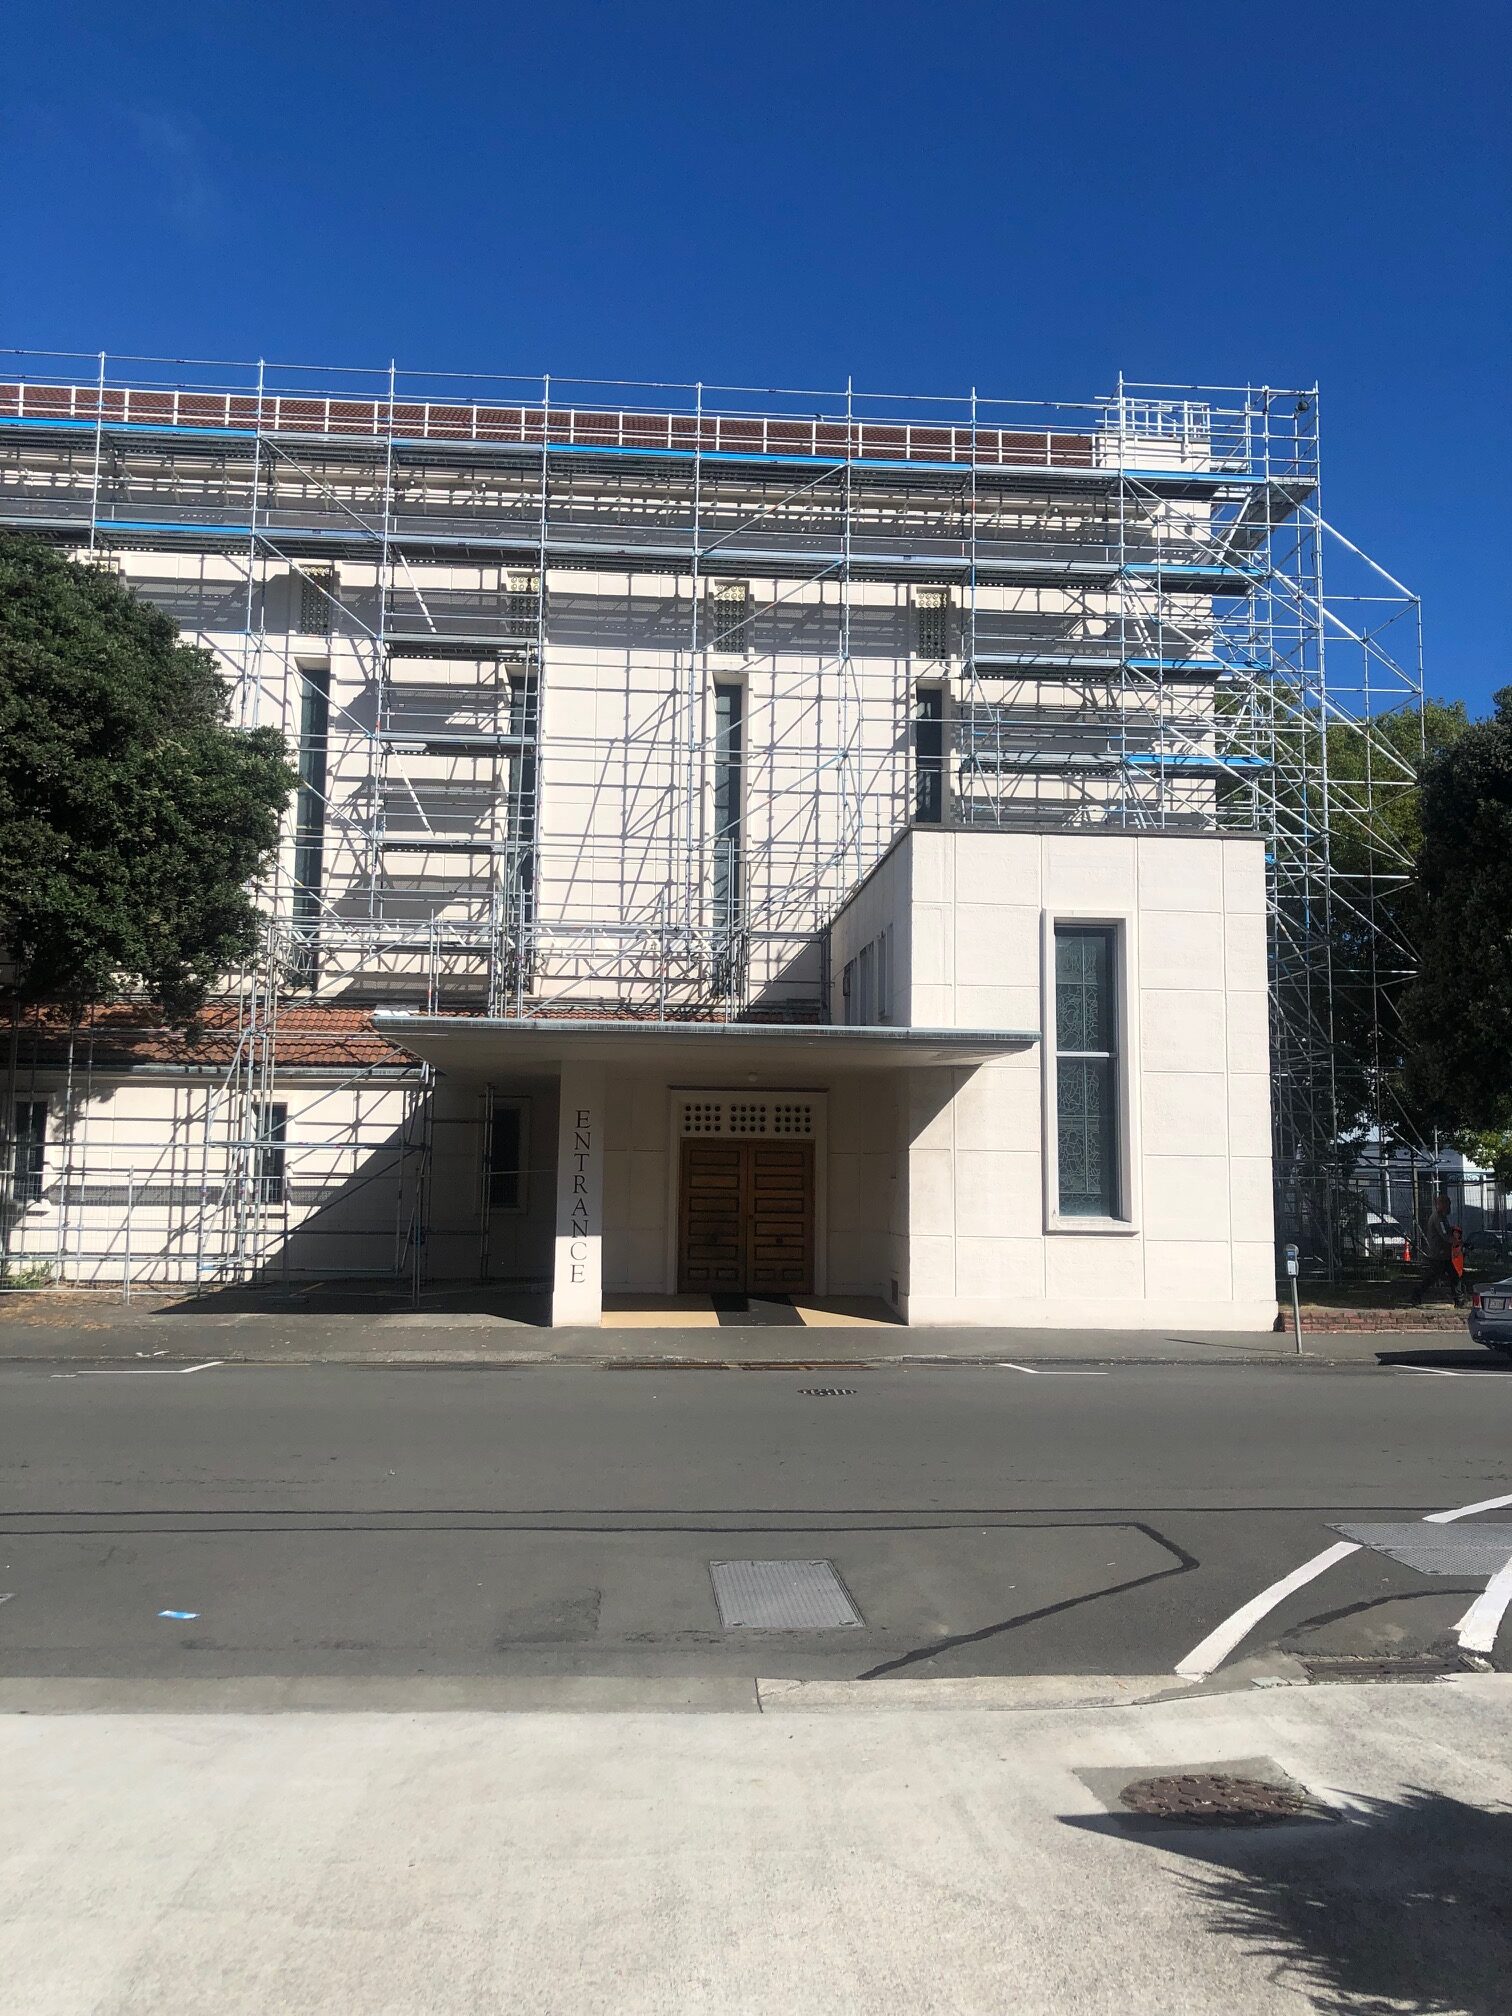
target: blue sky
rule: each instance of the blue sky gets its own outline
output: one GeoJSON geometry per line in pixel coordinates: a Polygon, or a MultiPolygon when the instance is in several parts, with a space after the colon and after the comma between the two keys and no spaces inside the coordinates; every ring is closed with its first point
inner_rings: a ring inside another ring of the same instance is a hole
{"type": "Polygon", "coordinates": [[[1095,398],[1115,379],[1322,385],[1325,513],[1426,598],[1429,689],[1480,708],[1512,672],[1503,606],[1512,540],[1508,86],[1512,76],[1512,8],[1503,0],[1330,0],[1242,9],[1182,0],[933,0],[745,0],[744,4],[338,0],[144,0],[137,6],[9,0],[1,92],[0,344],[290,360],[746,383],[984,392],[1035,398],[1095,398]]]}

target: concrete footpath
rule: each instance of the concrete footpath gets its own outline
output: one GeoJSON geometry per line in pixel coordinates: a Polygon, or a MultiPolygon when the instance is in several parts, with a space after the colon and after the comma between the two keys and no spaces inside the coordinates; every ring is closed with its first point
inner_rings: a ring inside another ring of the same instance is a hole
{"type": "Polygon", "coordinates": [[[1113,2016],[1397,2009],[1502,2016],[1512,1955],[1507,1873],[1512,1864],[1512,1678],[1478,1675],[1426,1686],[1280,1688],[1137,1706],[1005,1712],[865,1711],[747,1714],[41,1714],[0,1717],[0,2007],[30,2016],[260,2016],[338,2010],[345,2016],[471,2016],[493,2011],[618,2016],[871,2016],[901,2011],[1113,2016]],[[1129,1820],[1117,1791],[1131,1776],[1205,1768],[1298,1781],[1325,1817],[1233,1829],[1129,1820]]]}
{"type": "Polygon", "coordinates": [[[447,1297],[411,1309],[388,1301],[341,1309],[255,1298],[208,1297],[196,1302],[136,1299],[124,1306],[116,1296],[48,1292],[0,1301],[0,1360],[188,1364],[211,1359],[229,1363],[499,1366],[557,1363],[632,1366],[642,1363],[794,1365],[903,1362],[1260,1363],[1375,1364],[1383,1355],[1431,1354],[1431,1362],[1493,1368],[1503,1361],[1470,1342],[1460,1318],[1446,1325],[1441,1311],[1420,1331],[1304,1333],[1301,1353],[1289,1333],[1185,1330],[911,1328],[897,1324],[852,1323],[831,1329],[727,1317],[714,1327],[638,1321],[634,1325],[551,1329],[513,1319],[483,1298],[447,1297]]]}

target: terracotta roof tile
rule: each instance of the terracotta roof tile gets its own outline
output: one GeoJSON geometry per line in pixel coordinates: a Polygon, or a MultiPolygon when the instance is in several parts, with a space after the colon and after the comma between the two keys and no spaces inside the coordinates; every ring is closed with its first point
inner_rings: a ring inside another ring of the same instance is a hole
{"type": "MultiPolygon", "coordinates": [[[[228,1069],[235,1061],[244,1036],[245,1017],[235,1003],[209,1003],[192,1033],[165,1027],[146,1003],[122,1001],[91,1008],[77,1023],[73,1045],[75,1066],[99,1073],[155,1066],[228,1069]]],[[[275,1068],[369,1069],[410,1065],[413,1059],[373,1026],[373,1006],[305,1001],[279,1004],[274,1017],[273,1046],[275,1068]]],[[[70,1015],[59,1003],[23,1006],[18,1021],[18,1056],[25,1069],[62,1070],[68,1063],[70,1015]]],[[[526,1003],[525,1015],[535,1019],[711,1022],[726,1019],[708,1008],[660,1010],[656,1007],[585,1001],[526,1003]]],[[[786,1002],[753,1009],[738,1019],[750,1022],[804,1022],[822,1019],[816,1002],[786,1002]]],[[[0,1001],[0,1037],[10,1006],[0,1001]]],[[[447,1008],[447,1014],[481,1013],[476,1010],[447,1008]]]]}

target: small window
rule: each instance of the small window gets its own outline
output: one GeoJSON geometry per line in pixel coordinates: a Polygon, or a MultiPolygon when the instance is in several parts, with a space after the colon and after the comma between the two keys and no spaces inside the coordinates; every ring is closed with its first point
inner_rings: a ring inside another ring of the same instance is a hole
{"type": "Polygon", "coordinates": [[[327,636],[331,632],[337,581],[334,569],[306,569],[301,572],[299,579],[299,634],[314,636],[327,636]]]}
{"type": "Polygon", "coordinates": [[[42,1201],[45,1165],[46,1129],[48,1108],[46,1100],[17,1101],[14,1111],[13,1162],[13,1195],[16,1202],[23,1203],[42,1201]]]}
{"type": "Polygon", "coordinates": [[[857,965],[857,982],[859,998],[857,1020],[862,1026],[871,1025],[875,1019],[875,944],[869,943],[859,951],[857,965]]]}
{"type": "Polygon", "coordinates": [[[269,1205],[283,1205],[287,1200],[286,1167],[288,1109],[286,1103],[257,1100],[254,1105],[253,1196],[255,1201],[269,1205]]]}
{"type": "Polygon", "coordinates": [[[1057,926],[1055,933],[1056,1132],[1059,1212],[1064,1217],[1114,1218],[1120,1214],[1117,1073],[1118,1034],[1115,986],[1115,933],[1109,927],[1057,926]]]}
{"type": "Polygon", "coordinates": [[[490,1211],[520,1213],[527,1209],[527,1102],[515,1099],[496,1099],[491,1103],[486,1150],[486,1182],[488,1205],[490,1211]]]}
{"type": "Polygon", "coordinates": [[[710,585],[706,602],[706,647],[712,651],[742,655],[749,651],[751,642],[752,591],[749,582],[718,582],[710,585]]]}
{"type": "Polygon", "coordinates": [[[914,608],[914,635],[915,655],[926,660],[945,660],[953,655],[953,606],[951,590],[945,586],[921,586],[915,591],[914,608]]]}
{"type": "Polygon", "coordinates": [[[880,933],[876,942],[876,1002],[878,1023],[889,1023],[892,1015],[891,927],[887,927],[880,933]]]}
{"type": "Polygon", "coordinates": [[[842,1001],[843,1011],[842,1020],[845,1025],[854,1025],[858,1020],[858,993],[856,981],[857,962],[851,959],[844,967],[842,977],[842,1001]]]}
{"type": "Polygon", "coordinates": [[[939,824],[943,822],[945,794],[944,733],[944,689],[933,685],[920,685],[915,692],[914,744],[915,752],[915,820],[920,823],[939,824]]]}

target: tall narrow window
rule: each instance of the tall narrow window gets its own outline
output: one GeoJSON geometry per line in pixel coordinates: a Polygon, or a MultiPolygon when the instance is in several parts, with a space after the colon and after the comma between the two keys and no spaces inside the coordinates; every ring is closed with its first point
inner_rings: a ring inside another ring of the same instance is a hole
{"type": "Polygon", "coordinates": [[[944,689],[938,686],[921,685],[916,688],[914,734],[915,760],[915,820],[920,823],[942,823],[944,816],[944,689]]]}
{"type": "Polygon", "coordinates": [[[287,1104],[258,1099],[254,1103],[253,1193],[255,1201],[271,1205],[281,1205],[286,1201],[287,1104]]]}
{"type": "Polygon", "coordinates": [[[891,927],[885,927],[876,940],[876,1020],[884,1024],[890,1022],[892,1013],[891,927]]]}
{"type": "Polygon", "coordinates": [[[875,974],[875,943],[868,943],[859,950],[857,961],[857,986],[859,997],[857,1020],[861,1025],[871,1025],[876,1021],[874,980],[875,974]]]}
{"type": "Polygon", "coordinates": [[[535,739],[537,722],[538,688],[535,674],[521,671],[510,676],[509,734],[517,740],[511,751],[508,814],[508,835],[511,845],[511,872],[521,923],[529,923],[535,910],[535,853],[537,822],[537,777],[535,739]]]}
{"type": "Polygon", "coordinates": [[[1064,925],[1054,930],[1058,1203],[1062,1216],[1115,1218],[1119,1211],[1117,1116],[1118,1022],[1115,990],[1115,933],[1108,927],[1064,925]]]}
{"type": "Polygon", "coordinates": [[[953,644],[952,627],[953,606],[950,588],[944,586],[921,586],[915,591],[914,606],[915,632],[915,655],[926,660],[944,660],[951,656],[953,644]]]}
{"type": "Polygon", "coordinates": [[[332,631],[337,579],[332,569],[309,569],[301,572],[299,579],[299,611],[298,628],[300,635],[327,636],[332,631]]]}
{"type": "Polygon", "coordinates": [[[707,593],[705,645],[710,650],[727,653],[744,654],[750,647],[752,600],[750,583],[741,581],[712,582],[707,593]]]}
{"type": "Polygon", "coordinates": [[[45,1164],[47,1102],[43,1100],[25,1100],[16,1102],[14,1114],[13,1159],[13,1198],[20,1203],[42,1201],[45,1164]]]}
{"type": "Polygon", "coordinates": [[[296,801],[293,888],[293,916],[296,924],[307,928],[299,935],[310,943],[321,908],[329,715],[329,665],[301,667],[301,708],[297,766],[299,783],[296,801]]]}
{"type": "Polygon", "coordinates": [[[486,1150],[486,1178],[488,1205],[491,1211],[518,1213],[527,1209],[526,1166],[527,1116],[524,1100],[496,1098],[491,1102],[486,1150]]]}
{"type": "Polygon", "coordinates": [[[714,808],[713,921],[717,929],[730,930],[739,924],[742,897],[744,688],[736,683],[720,683],[714,689],[714,808]]]}

